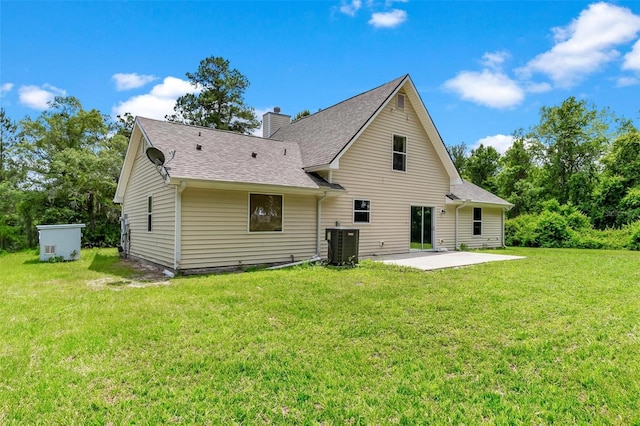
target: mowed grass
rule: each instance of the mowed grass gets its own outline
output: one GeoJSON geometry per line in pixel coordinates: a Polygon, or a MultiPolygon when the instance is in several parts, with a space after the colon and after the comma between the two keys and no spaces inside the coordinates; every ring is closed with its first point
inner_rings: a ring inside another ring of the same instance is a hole
{"type": "Polygon", "coordinates": [[[80,262],[41,265],[33,253],[0,256],[0,424],[354,424],[479,423],[640,424],[640,253],[624,251],[509,249],[499,253],[525,255],[526,259],[425,273],[366,261],[354,269],[312,267],[171,279],[170,285],[128,286],[135,273],[119,263],[115,250],[83,250],[80,262]]]}

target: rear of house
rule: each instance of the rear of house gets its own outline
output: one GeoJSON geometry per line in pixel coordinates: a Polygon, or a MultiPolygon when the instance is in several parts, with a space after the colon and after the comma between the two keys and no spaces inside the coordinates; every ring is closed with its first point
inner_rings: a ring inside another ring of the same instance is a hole
{"type": "Polygon", "coordinates": [[[318,257],[327,258],[326,229],[339,225],[358,228],[360,232],[359,256],[403,253],[413,250],[453,250],[461,247],[497,247],[503,245],[503,214],[509,203],[461,179],[412,81],[407,75],[294,122],[278,110],[265,114],[263,138],[137,117],[114,201],[121,203],[123,215],[123,250],[126,255],[155,263],[174,270],[195,272],[252,265],[285,263],[318,257]]]}

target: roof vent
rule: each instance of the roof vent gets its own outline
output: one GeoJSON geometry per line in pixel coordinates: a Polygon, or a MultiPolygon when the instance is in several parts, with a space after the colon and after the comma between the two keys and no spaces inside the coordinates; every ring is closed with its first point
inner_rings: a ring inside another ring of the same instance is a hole
{"type": "Polygon", "coordinates": [[[257,156],[257,153],[256,152],[252,152],[251,156],[254,158],[258,157],[257,156]]]}
{"type": "Polygon", "coordinates": [[[275,106],[274,108],[274,112],[279,114],[281,112],[281,108],[279,106],[275,106]]]}
{"type": "Polygon", "coordinates": [[[202,145],[200,144],[196,144],[196,150],[201,151],[202,149],[202,145]]]}

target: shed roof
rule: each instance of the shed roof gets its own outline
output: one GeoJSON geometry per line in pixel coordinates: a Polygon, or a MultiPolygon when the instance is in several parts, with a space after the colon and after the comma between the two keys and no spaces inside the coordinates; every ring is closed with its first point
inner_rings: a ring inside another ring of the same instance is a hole
{"type": "Polygon", "coordinates": [[[79,229],[84,228],[87,226],[84,224],[54,224],[50,225],[36,225],[37,230],[45,230],[66,229],[79,229]]]}

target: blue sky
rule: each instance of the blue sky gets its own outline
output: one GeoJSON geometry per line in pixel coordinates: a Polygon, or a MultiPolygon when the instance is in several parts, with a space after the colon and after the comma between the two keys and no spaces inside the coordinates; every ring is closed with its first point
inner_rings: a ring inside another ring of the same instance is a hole
{"type": "Polygon", "coordinates": [[[446,144],[466,143],[470,148],[482,141],[504,151],[514,130],[533,126],[539,121],[539,107],[557,105],[572,95],[640,123],[640,2],[525,1],[396,1],[354,0],[279,2],[256,1],[216,2],[87,1],[51,2],[0,1],[0,85],[2,106],[13,120],[38,115],[54,95],[77,96],[86,109],[94,108],[111,115],[126,112],[158,119],[171,112],[176,98],[193,89],[186,80],[185,72],[195,71],[201,58],[220,55],[251,80],[244,99],[259,115],[277,105],[292,115],[307,108],[313,112],[409,73],[446,144]]]}

